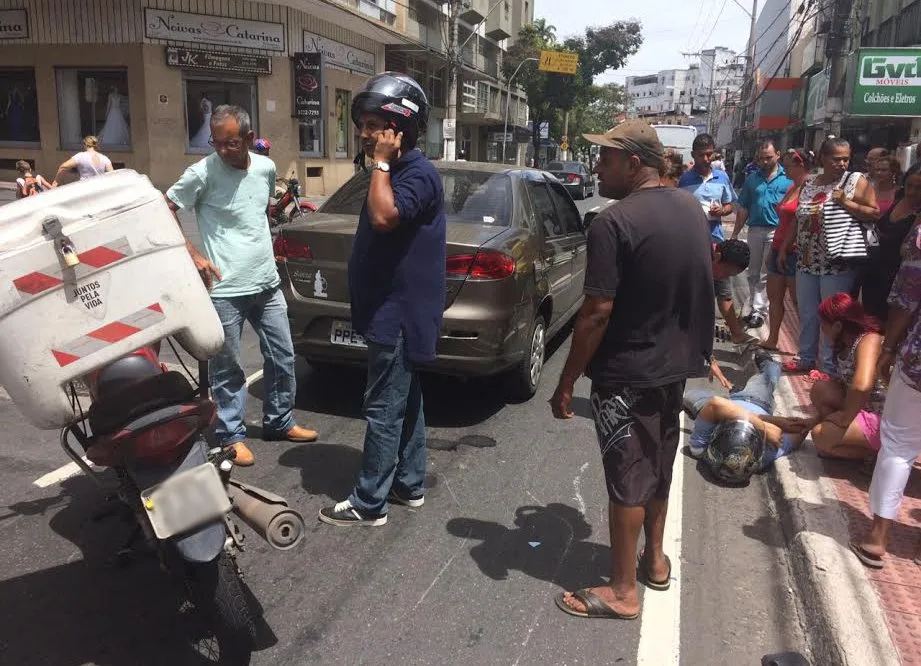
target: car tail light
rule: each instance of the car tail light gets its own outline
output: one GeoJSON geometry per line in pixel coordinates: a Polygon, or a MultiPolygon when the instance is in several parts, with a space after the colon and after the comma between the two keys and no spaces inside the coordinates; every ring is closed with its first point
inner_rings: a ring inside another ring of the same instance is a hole
{"type": "Polygon", "coordinates": [[[514,274],[516,266],[514,259],[506,254],[493,250],[482,250],[474,254],[468,254],[452,255],[447,257],[446,270],[448,277],[467,277],[471,279],[490,280],[507,278],[514,274]]]}
{"type": "Polygon", "coordinates": [[[306,242],[280,235],[274,240],[273,247],[275,257],[277,261],[285,261],[289,259],[310,260],[314,258],[311,248],[306,242]]]}
{"type": "Polygon", "coordinates": [[[569,174],[568,177],[568,182],[573,183],[577,183],[581,182],[581,177],[575,174],[569,174]]]}

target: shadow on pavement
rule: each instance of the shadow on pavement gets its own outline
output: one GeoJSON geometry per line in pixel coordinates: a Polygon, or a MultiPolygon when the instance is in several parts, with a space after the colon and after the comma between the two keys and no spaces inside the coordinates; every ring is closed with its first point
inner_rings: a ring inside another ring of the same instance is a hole
{"type": "Polygon", "coordinates": [[[533,505],[520,507],[516,510],[514,528],[510,529],[498,523],[469,518],[456,518],[449,521],[446,526],[448,532],[454,536],[480,542],[470,548],[470,554],[483,574],[494,580],[506,580],[510,571],[519,571],[534,578],[552,583],[568,590],[604,584],[610,572],[610,551],[609,546],[585,541],[592,535],[592,529],[578,509],[559,503],[551,503],[545,507],[533,505]]]}
{"type": "MultiPolygon", "coordinates": [[[[80,666],[87,663],[99,666],[145,666],[214,664],[195,651],[193,643],[203,637],[195,632],[200,625],[190,605],[184,603],[182,588],[163,573],[155,556],[140,555],[124,566],[112,566],[114,555],[133,527],[130,521],[117,514],[97,520],[93,515],[106,507],[105,492],[84,476],[63,481],[58,497],[18,503],[0,509],[0,519],[18,516],[35,516],[61,506],[50,518],[49,527],[81,550],[82,559],[0,581],[0,659],[0,663],[14,665],[80,666]]],[[[263,648],[277,639],[265,635],[263,648]]]]}
{"type": "Polygon", "coordinates": [[[325,496],[336,501],[343,500],[352,490],[361,464],[362,450],[347,446],[319,443],[311,443],[286,449],[279,457],[278,463],[283,466],[300,470],[303,488],[310,494],[325,496]]]}

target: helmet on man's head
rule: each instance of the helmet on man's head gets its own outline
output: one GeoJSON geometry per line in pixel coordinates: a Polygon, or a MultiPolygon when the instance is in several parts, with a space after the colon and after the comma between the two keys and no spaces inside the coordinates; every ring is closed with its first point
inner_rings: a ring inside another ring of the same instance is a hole
{"type": "Polygon", "coordinates": [[[264,138],[257,138],[254,142],[254,151],[260,154],[264,155],[268,155],[271,149],[271,144],[269,140],[264,138]]]}
{"type": "Polygon", "coordinates": [[[749,420],[733,420],[719,423],[712,433],[709,444],[703,456],[703,461],[717,479],[730,484],[745,484],[752,475],[760,469],[764,447],[764,436],[749,420]]]}
{"type": "Polygon", "coordinates": [[[407,75],[391,71],[376,75],[369,80],[353,100],[351,111],[352,122],[357,126],[360,118],[363,114],[373,114],[384,118],[395,132],[403,132],[402,146],[409,149],[416,147],[420,133],[426,128],[430,107],[423,89],[414,79],[407,75]]]}

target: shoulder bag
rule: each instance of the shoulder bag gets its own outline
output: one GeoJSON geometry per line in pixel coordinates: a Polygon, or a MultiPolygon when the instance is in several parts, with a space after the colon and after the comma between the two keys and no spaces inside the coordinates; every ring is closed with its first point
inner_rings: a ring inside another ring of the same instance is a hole
{"type": "MultiPolygon", "coordinates": [[[[827,258],[845,260],[865,259],[867,255],[867,249],[875,238],[875,233],[872,229],[872,225],[866,226],[857,220],[842,206],[829,197],[823,204],[823,219],[825,247],[827,258]]],[[[862,176],[858,172],[846,172],[843,176],[836,189],[844,189],[846,193],[850,192],[849,198],[853,196],[857,181],[862,176]]]]}

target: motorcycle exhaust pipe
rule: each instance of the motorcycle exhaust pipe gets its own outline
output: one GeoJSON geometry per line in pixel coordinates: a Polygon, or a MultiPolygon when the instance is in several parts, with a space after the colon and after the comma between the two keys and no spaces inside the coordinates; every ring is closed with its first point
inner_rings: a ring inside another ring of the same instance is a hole
{"type": "Polygon", "coordinates": [[[233,511],[273,547],[280,550],[291,549],[302,539],[305,531],[305,524],[301,515],[296,511],[289,508],[285,498],[265,490],[233,480],[229,480],[227,490],[233,505],[233,511]]]}

